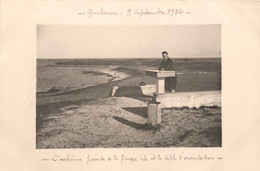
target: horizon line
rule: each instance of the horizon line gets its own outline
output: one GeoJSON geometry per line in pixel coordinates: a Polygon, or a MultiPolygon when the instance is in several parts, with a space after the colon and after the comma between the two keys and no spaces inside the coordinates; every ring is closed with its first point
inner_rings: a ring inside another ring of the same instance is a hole
{"type": "MultiPolygon", "coordinates": [[[[108,58],[104,57],[98,58],[100,57],[94,58],[96,57],[92,57],[90,58],[35,58],[38,59],[161,59],[161,57],[139,57],[127,58],[121,57],[123,58],[108,58]]],[[[168,57],[172,59],[176,58],[178,59],[185,58],[192,58],[196,59],[207,58],[221,58],[221,56],[219,57],[168,57]]]]}

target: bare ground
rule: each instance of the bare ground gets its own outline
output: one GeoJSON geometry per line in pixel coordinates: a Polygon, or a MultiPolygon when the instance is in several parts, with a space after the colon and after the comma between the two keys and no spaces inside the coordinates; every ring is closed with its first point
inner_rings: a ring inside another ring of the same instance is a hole
{"type": "Polygon", "coordinates": [[[215,107],[204,107],[197,109],[182,108],[166,109],[162,109],[162,121],[159,127],[151,127],[146,124],[147,120],[147,102],[144,100],[140,100],[124,97],[113,97],[82,102],[81,104],[65,105],[59,107],[55,104],[55,110],[49,108],[48,114],[43,114],[38,117],[39,122],[37,132],[37,148],[82,148],[105,147],[193,147],[221,147],[221,108],[215,107]]]}
{"type": "MultiPolygon", "coordinates": [[[[204,107],[197,109],[182,108],[162,109],[162,121],[159,127],[151,127],[146,124],[147,120],[147,102],[151,99],[142,95],[139,85],[142,81],[148,84],[155,84],[155,79],[151,77],[145,76],[144,71],[157,66],[161,59],[101,60],[85,60],[74,60],[63,63],[56,63],[63,65],[82,65],[86,64],[91,65],[114,65],[121,66],[114,71],[123,72],[131,76],[121,80],[100,84],[92,87],[88,87],[67,92],[55,93],[37,93],[36,118],[36,146],[38,149],[51,148],[84,148],[103,147],[107,148],[120,147],[222,147],[221,114],[221,108],[215,107],[204,107]],[[112,86],[120,86],[115,98],[109,97],[112,86]]],[[[188,91],[221,90],[221,59],[187,59],[187,61],[176,60],[176,71],[178,75],[177,87],[176,92],[188,91]]]]}

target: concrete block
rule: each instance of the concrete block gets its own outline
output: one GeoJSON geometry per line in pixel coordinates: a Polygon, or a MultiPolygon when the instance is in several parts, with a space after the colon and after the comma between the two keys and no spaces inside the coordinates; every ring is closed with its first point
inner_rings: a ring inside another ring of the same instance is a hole
{"type": "Polygon", "coordinates": [[[161,94],[165,93],[165,78],[170,77],[175,77],[175,71],[167,71],[151,70],[147,70],[146,73],[146,75],[151,76],[157,78],[156,83],[156,92],[157,94],[161,94]]]}
{"type": "Polygon", "coordinates": [[[146,73],[147,76],[150,76],[158,78],[175,77],[175,71],[166,71],[152,70],[147,70],[146,73]]]}
{"type": "Polygon", "coordinates": [[[149,125],[153,125],[153,126],[161,123],[161,104],[157,102],[150,102],[152,103],[148,103],[148,123],[149,125]]]}
{"type": "Polygon", "coordinates": [[[163,78],[157,78],[156,85],[156,92],[157,94],[161,94],[165,93],[165,79],[163,78]]]}
{"type": "Polygon", "coordinates": [[[156,90],[156,85],[154,84],[147,84],[149,85],[141,86],[140,87],[142,91],[143,95],[149,96],[153,96],[153,92],[154,94],[156,90]]]}
{"type": "Polygon", "coordinates": [[[201,106],[217,106],[221,107],[221,91],[217,90],[215,91],[203,91],[185,92],[181,92],[169,93],[161,94],[157,95],[156,100],[157,102],[161,102],[161,108],[183,107],[188,107],[192,108],[195,107],[197,108],[201,106]]]}

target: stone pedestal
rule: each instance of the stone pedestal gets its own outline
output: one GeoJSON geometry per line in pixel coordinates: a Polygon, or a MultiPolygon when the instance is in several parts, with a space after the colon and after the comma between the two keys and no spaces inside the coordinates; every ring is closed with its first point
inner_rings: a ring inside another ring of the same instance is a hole
{"type": "Polygon", "coordinates": [[[151,70],[147,70],[146,73],[146,75],[151,76],[157,78],[156,85],[156,92],[154,93],[158,94],[162,94],[165,93],[165,78],[170,77],[175,77],[175,71],[167,71],[151,70]]]}
{"type": "Polygon", "coordinates": [[[153,126],[161,123],[161,106],[160,102],[150,102],[152,103],[148,103],[148,124],[153,126]]]}
{"type": "Polygon", "coordinates": [[[156,85],[156,94],[161,94],[165,93],[165,79],[163,78],[157,78],[156,85]]]}
{"type": "Polygon", "coordinates": [[[165,92],[165,78],[170,77],[175,77],[175,71],[167,71],[151,70],[147,70],[146,73],[146,75],[154,77],[157,79],[156,84],[156,91],[153,97],[153,101],[148,104],[148,124],[153,126],[161,123],[161,103],[156,101],[157,97],[157,95],[166,93],[165,92]]]}

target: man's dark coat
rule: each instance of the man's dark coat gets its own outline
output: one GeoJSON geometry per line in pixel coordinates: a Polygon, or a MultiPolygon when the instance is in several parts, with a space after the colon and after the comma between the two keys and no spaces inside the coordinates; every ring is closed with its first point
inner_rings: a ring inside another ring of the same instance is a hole
{"type": "MultiPolygon", "coordinates": [[[[168,91],[176,90],[177,79],[177,75],[174,77],[169,77],[165,79],[165,90],[168,91]]],[[[163,69],[162,68],[167,71],[168,70],[174,70],[173,61],[168,57],[166,61],[162,60],[161,64],[160,62],[159,70],[163,69]]]]}

